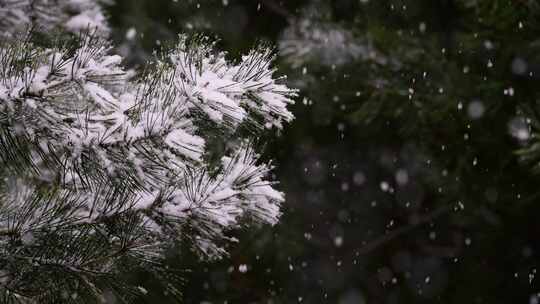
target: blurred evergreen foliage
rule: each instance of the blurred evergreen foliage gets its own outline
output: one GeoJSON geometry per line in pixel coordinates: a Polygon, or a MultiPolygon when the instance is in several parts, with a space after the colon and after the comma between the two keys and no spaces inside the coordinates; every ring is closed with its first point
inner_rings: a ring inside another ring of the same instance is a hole
{"type": "MultiPolygon", "coordinates": [[[[261,0],[169,1],[123,0],[110,8],[115,36],[134,66],[143,61],[149,53],[181,32],[200,31],[220,38],[220,44],[235,57],[261,39],[276,44],[282,70],[288,70],[290,86],[302,89],[294,112],[298,119],[275,141],[267,147],[269,157],[278,158],[278,179],[287,195],[283,219],[277,227],[256,232],[244,230],[238,237],[243,240],[227,261],[201,264],[192,256],[170,256],[171,264],[187,269],[186,303],[426,303],[537,303],[539,285],[535,276],[539,258],[539,205],[540,115],[538,82],[540,78],[540,4],[532,0],[421,0],[417,1],[321,0],[285,1],[261,0]],[[136,38],[125,38],[129,29],[136,29],[136,38]]],[[[155,289],[156,303],[163,300],[155,289]]]]}

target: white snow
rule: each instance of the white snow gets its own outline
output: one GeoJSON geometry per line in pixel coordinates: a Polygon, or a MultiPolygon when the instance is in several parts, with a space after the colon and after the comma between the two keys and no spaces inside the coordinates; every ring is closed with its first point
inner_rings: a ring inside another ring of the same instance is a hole
{"type": "MultiPolygon", "coordinates": [[[[258,163],[259,157],[243,139],[229,143],[229,151],[221,160],[220,169],[211,173],[204,157],[208,152],[207,140],[214,140],[207,134],[202,134],[197,123],[202,120],[211,121],[218,133],[227,130],[232,134],[242,123],[280,128],[294,117],[287,109],[296,93],[271,76],[275,71],[270,67],[271,55],[267,48],[253,51],[237,64],[228,63],[223,53],[200,57],[195,52],[186,49],[185,38],[181,38],[178,47],[168,55],[171,61],[161,60],[156,70],[139,79],[132,79],[131,74],[121,66],[122,57],[110,54],[110,48],[103,41],[83,35],[82,44],[75,52],[68,54],[62,49],[41,50],[35,54],[35,62],[18,76],[0,79],[0,96],[2,110],[17,123],[13,128],[18,134],[39,135],[39,145],[45,153],[53,153],[64,165],[62,179],[67,191],[77,191],[82,203],[70,215],[73,221],[89,222],[125,210],[146,211],[145,227],[159,234],[172,231],[161,227],[163,221],[177,229],[176,233],[181,234],[186,223],[191,226],[197,250],[205,257],[218,257],[227,254],[221,243],[237,241],[226,236],[225,231],[240,226],[240,218],[247,216],[257,222],[275,224],[280,216],[280,205],[285,196],[266,178],[272,166],[258,163]],[[135,189],[133,205],[103,206],[102,192],[98,191],[102,179],[137,183],[141,189],[135,189]],[[90,163],[101,177],[79,176],[78,169],[90,163]],[[163,220],[157,220],[148,213],[158,214],[163,220]],[[56,73],[51,73],[51,66],[57,67],[56,73]]],[[[75,30],[93,20],[86,13],[72,18],[67,26],[75,30]]],[[[9,55],[8,49],[0,49],[0,57],[9,55]]],[[[85,7],[82,2],[72,1],[72,6],[85,7]]],[[[32,153],[33,160],[40,161],[40,153],[32,153]]],[[[204,44],[201,49],[212,47],[204,44]]],[[[168,237],[179,238],[179,234],[168,237]]]]}

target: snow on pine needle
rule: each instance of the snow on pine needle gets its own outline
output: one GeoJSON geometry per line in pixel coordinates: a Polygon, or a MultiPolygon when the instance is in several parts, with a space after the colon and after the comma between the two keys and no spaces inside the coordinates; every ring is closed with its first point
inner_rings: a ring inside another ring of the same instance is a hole
{"type": "Polygon", "coordinates": [[[103,0],[0,0],[0,36],[11,36],[16,32],[22,32],[31,28],[39,28],[42,30],[58,30],[76,33],[89,28],[93,29],[101,35],[106,36],[110,31],[106,21],[106,18],[100,4],[106,4],[111,1],[103,0]]]}
{"type": "MultiPolygon", "coordinates": [[[[294,117],[287,109],[297,92],[282,84],[271,65],[272,50],[263,46],[256,48],[236,63],[226,60],[224,52],[215,52],[215,45],[202,37],[188,38],[182,35],[174,48],[159,55],[141,75],[122,67],[122,57],[113,54],[109,43],[94,32],[85,32],[69,41],[50,47],[42,47],[25,38],[0,42],[0,159],[5,169],[0,173],[6,181],[0,192],[0,271],[7,274],[5,289],[18,291],[21,278],[54,264],[82,283],[97,274],[102,274],[114,281],[114,275],[123,271],[116,262],[121,258],[132,260],[138,265],[158,265],[165,251],[179,241],[187,241],[202,258],[218,258],[227,254],[227,242],[236,241],[225,233],[240,226],[247,217],[253,222],[275,224],[278,220],[284,195],[275,189],[268,176],[272,166],[260,162],[251,142],[263,129],[280,128],[294,117]],[[209,147],[216,134],[230,136],[226,151],[212,151],[209,147]],[[237,138],[240,126],[249,126],[250,134],[247,138],[237,138]],[[216,153],[222,158],[217,163],[207,160],[216,153]],[[15,254],[21,258],[12,263],[15,254]],[[45,240],[53,240],[46,247],[45,240]]],[[[47,283],[30,286],[32,300],[47,295],[47,283]]],[[[137,290],[121,285],[125,292],[137,294],[137,290]]],[[[100,294],[96,284],[91,294],[100,294]]]]}

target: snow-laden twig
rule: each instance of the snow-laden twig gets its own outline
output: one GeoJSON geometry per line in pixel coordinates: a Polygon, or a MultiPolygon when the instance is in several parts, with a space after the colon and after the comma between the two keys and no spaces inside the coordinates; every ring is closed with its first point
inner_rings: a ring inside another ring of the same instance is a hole
{"type": "Polygon", "coordinates": [[[70,42],[50,48],[42,48],[26,40],[0,43],[0,159],[5,169],[7,183],[0,198],[0,243],[6,244],[0,252],[0,271],[4,266],[11,278],[28,274],[27,264],[36,261],[56,261],[37,267],[62,269],[75,276],[73,269],[89,269],[77,278],[84,284],[89,273],[95,275],[118,271],[114,262],[120,256],[147,262],[159,260],[163,252],[177,241],[189,241],[202,258],[214,258],[226,255],[226,243],[236,240],[227,236],[226,231],[240,226],[245,216],[259,223],[277,223],[283,194],[275,190],[267,175],[272,166],[258,162],[258,156],[245,138],[229,141],[225,151],[212,151],[208,144],[216,133],[234,135],[239,127],[248,126],[253,133],[268,128],[282,129],[283,123],[294,119],[287,107],[296,93],[272,77],[275,71],[271,67],[272,51],[265,47],[256,48],[237,63],[226,61],[224,53],[214,52],[214,45],[201,36],[191,39],[181,36],[176,48],[163,53],[140,77],[122,67],[122,57],[112,54],[109,44],[98,36],[85,32],[70,42]],[[40,252],[45,237],[58,243],[40,252]],[[15,253],[23,258],[7,267],[1,263],[12,261],[15,253]],[[219,163],[207,161],[211,155],[222,155],[219,163]]]}

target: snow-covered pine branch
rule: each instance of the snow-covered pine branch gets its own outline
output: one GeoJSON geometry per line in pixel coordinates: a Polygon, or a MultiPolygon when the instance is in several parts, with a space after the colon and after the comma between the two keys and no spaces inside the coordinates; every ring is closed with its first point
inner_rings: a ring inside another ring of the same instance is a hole
{"type": "Polygon", "coordinates": [[[108,3],[108,0],[0,0],[0,37],[10,36],[17,32],[23,32],[31,28],[38,28],[41,30],[57,30],[77,33],[88,28],[91,28],[101,35],[107,35],[110,31],[100,4],[108,3]]]}
{"type": "MultiPolygon", "coordinates": [[[[250,143],[261,129],[280,128],[294,117],[287,109],[296,93],[274,78],[272,49],[262,46],[253,50],[236,63],[226,60],[224,53],[215,51],[215,45],[203,37],[180,37],[175,47],[160,54],[142,75],[123,69],[121,56],[112,54],[111,47],[98,31],[86,31],[68,40],[46,47],[33,43],[31,32],[22,40],[14,27],[13,38],[0,41],[0,160],[4,169],[0,173],[4,181],[0,189],[0,293],[8,299],[75,301],[70,295],[58,294],[53,290],[70,290],[82,296],[99,299],[105,290],[113,289],[119,298],[126,299],[142,292],[138,288],[116,282],[118,275],[136,266],[154,273],[176,295],[178,287],[168,281],[162,266],[163,253],[179,241],[188,241],[203,258],[217,258],[226,254],[226,243],[235,240],[226,236],[227,231],[241,226],[243,217],[253,222],[274,224],[278,220],[283,194],[275,190],[267,175],[272,166],[260,162],[250,143]],[[228,144],[223,152],[209,149],[217,134],[225,135],[228,144]],[[247,138],[238,138],[241,125],[252,131],[247,138]],[[208,161],[218,154],[220,162],[208,161]]],[[[3,1],[9,5],[21,4],[20,12],[25,12],[27,1],[3,1]]],[[[2,11],[7,17],[19,14],[19,6],[2,11]]]]}
{"type": "Polygon", "coordinates": [[[389,59],[377,50],[372,40],[369,36],[358,36],[352,31],[343,27],[343,25],[333,21],[330,13],[332,10],[327,2],[321,1],[313,1],[301,10],[297,17],[290,20],[290,24],[284,31],[279,40],[279,49],[281,54],[286,62],[295,68],[303,67],[308,62],[316,62],[321,65],[327,67],[338,67],[357,60],[372,62],[380,65],[384,65],[388,63],[389,59]]]}

